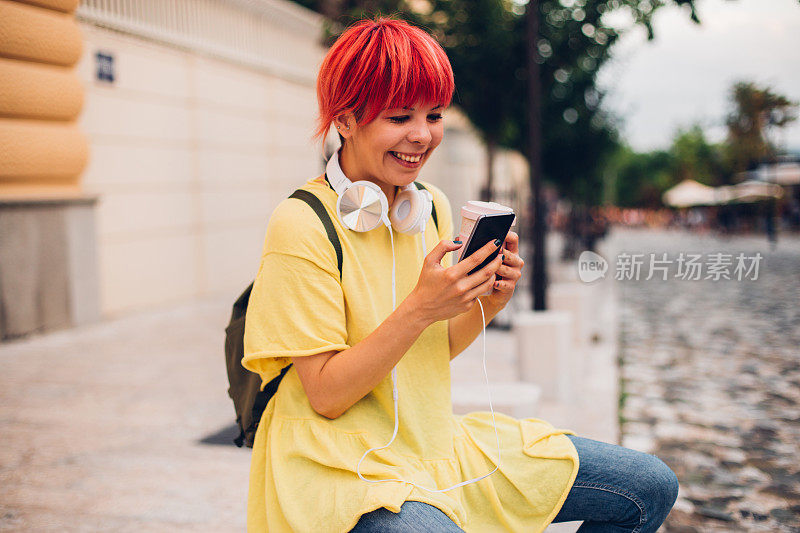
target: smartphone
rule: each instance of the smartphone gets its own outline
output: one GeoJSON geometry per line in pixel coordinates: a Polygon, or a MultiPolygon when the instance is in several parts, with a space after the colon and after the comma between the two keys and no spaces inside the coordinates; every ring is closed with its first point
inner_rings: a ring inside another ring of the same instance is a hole
{"type": "MultiPolygon", "coordinates": [[[[480,215],[465,244],[459,262],[470,256],[473,253],[491,241],[499,240],[503,243],[514,221],[515,217],[514,213],[499,213],[497,214],[484,214],[480,215]]],[[[499,252],[500,248],[491,254],[479,265],[469,272],[470,275],[479,270],[488,264],[496,257],[499,252]]]]}

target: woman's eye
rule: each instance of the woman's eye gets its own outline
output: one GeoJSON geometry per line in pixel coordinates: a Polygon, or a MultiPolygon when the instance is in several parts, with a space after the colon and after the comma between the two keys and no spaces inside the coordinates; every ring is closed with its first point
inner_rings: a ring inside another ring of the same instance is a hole
{"type": "Polygon", "coordinates": [[[409,116],[397,116],[393,117],[389,117],[389,120],[393,122],[394,123],[402,123],[408,120],[409,116]]]}
{"type": "Polygon", "coordinates": [[[442,114],[438,113],[434,114],[432,114],[428,115],[428,120],[430,120],[434,122],[438,121],[442,119],[442,114]]]}

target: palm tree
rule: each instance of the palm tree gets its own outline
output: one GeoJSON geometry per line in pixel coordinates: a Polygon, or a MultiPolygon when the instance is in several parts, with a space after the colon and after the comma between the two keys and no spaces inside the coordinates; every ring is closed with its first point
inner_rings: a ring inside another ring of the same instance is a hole
{"type": "Polygon", "coordinates": [[[747,170],[759,162],[773,159],[776,154],[776,146],[770,139],[770,133],[797,119],[798,104],[781,95],[775,94],[769,87],[761,88],[750,82],[738,82],[732,87],[731,94],[733,108],[726,120],[728,131],[729,158],[735,171],[740,172],[747,170]]]}

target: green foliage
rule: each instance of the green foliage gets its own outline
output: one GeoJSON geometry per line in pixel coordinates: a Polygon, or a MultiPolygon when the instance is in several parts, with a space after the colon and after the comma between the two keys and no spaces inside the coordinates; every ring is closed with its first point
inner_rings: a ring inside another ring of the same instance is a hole
{"type": "Polygon", "coordinates": [[[472,123],[488,142],[507,146],[520,127],[515,103],[509,96],[509,88],[520,83],[520,65],[524,64],[518,31],[518,16],[512,12],[513,6],[503,0],[430,0],[430,14],[425,16],[427,23],[447,53],[454,71],[457,89],[454,100],[468,115],[472,123]]]}
{"type": "Polygon", "coordinates": [[[728,147],[727,154],[730,165],[739,172],[749,169],[757,163],[774,157],[776,150],[769,137],[770,132],[784,126],[797,119],[798,104],[781,95],[776,94],[768,87],[759,87],[753,82],[737,82],[731,89],[732,110],[727,117],[726,122],[728,129],[728,147]]]}
{"type": "MultiPolygon", "coordinates": [[[[579,204],[594,205],[600,203],[603,195],[603,168],[618,146],[617,128],[612,118],[602,108],[604,94],[596,85],[597,74],[610,55],[610,50],[620,37],[617,31],[605,25],[603,15],[615,9],[629,9],[636,21],[649,27],[653,14],[664,2],[642,2],[635,0],[540,0],[539,5],[540,35],[536,44],[539,56],[542,103],[542,168],[545,179],[556,185],[561,194],[579,204]]],[[[525,153],[529,150],[527,46],[525,6],[513,0],[430,0],[430,14],[424,17],[444,46],[453,65],[458,91],[455,99],[488,141],[525,153]]],[[[677,1],[692,6],[691,1],[677,1]]]]}
{"type": "Polygon", "coordinates": [[[702,127],[697,124],[687,129],[678,131],[674,138],[669,152],[673,162],[673,181],[677,183],[685,179],[691,179],[710,186],[717,186],[730,183],[731,173],[724,161],[724,146],[710,144],[706,139],[702,127]]]}
{"type": "Polygon", "coordinates": [[[655,151],[647,153],[637,153],[627,146],[621,146],[618,151],[611,159],[609,163],[610,172],[615,176],[616,205],[624,207],[657,207],[661,205],[661,194],[673,184],[673,159],[669,152],[663,151],[655,151]]]}
{"type": "Polygon", "coordinates": [[[738,82],[732,86],[730,94],[732,110],[727,117],[728,137],[723,144],[713,144],[708,142],[701,126],[697,125],[677,131],[668,150],[637,154],[628,147],[623,146],[619,148],[607,167],[614,184],[613,200],[618,205],[628,207],[640,206],[657,207],[661,205],[660,198],[664,191],[685,179],[691,179],[710,186],[732,184],[735,173],[749,169],[757,163],[776,155],[776,148],[769,140],[768,131],[783,127],[797,118],[798,105],[775,93],[768,87],[761,88],[750,82],[738,82]]]}
{"type": "MultiPolygon", "coordinates": [[[[537,47],[540,58],[540,78],[542,99],[542,169],[545,179],[555,185],[563,196],[579,204],[595,205],[601,201],[603,188],[602,171],[605,161],[617,148],[617,133],[615,124],[602,108],[603,94],[596,85],[597,74],[610,55],[611,48],[620,36],[613,29],[604,27],[601,16],[611,8],[612,2],[590,1],[583,3],[546,0],[540,3],[540,36],[537,47]]],[[[517,117],[528,117],[527,76],[519,86],[514,100],[518,106],[517,117]]],[[[523,126],[510,146],[527,154],[529,143],[529,129],[523,126]]]]}
{"type": "Polygon", "coordinates": [[[687,129],[677,131],[668,150],[660,150],[644,153],[637,153],[627,146],[622,146],[611,160],[608,167],[614,178],[615,204],[625,207],[660,207],[662,194],[668,189],[686,179],[691,179],[707,185],[714,186],[730,183],[731,172],[725,165],[724,160],[725,146],[712,144],[707,141],[700,125],[694,125],[687,129]]]}

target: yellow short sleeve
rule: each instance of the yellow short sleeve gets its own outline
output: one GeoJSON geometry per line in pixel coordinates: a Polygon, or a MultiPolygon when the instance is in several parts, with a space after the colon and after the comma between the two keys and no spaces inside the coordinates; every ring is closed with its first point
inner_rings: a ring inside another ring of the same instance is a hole
{"type": "Polygon", "coordinates": [[[259,373],[265,383],[278,375],[281,369],[291,363],[290,357],[306,356],[333,350],[348,349],[344,298],[334,251],[316,214],[309,208],[310,214],[302,212],[305,204],[297,200],[287,200],[294,203],[289,210],[277,208],[268,227],[263,254],[248,305],[245,323],[243,366],[249,370],[259,373]],[[292,211],[299,211],[303,218],[296,218],[292,211]]]}

